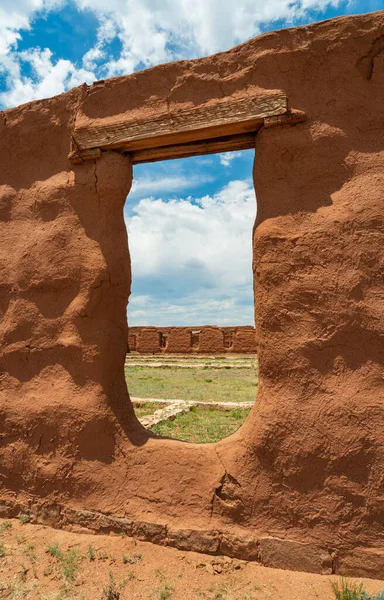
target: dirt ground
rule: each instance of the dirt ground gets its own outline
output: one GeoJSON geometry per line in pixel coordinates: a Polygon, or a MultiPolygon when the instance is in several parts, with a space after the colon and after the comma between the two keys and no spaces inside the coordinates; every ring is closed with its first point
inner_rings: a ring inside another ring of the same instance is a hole
{"type": "MultiPolygon", "coordinates": [[[[339,577],[292,572],[262,567],[257,564],[224,557],[216,557],[159,546],[116,535],[93,535],[63,531],[13,520],[0,519],[0,599],[25,598],[29,600],[164,600],[170,598],[174,600],[330,600],[334,598],[330,581],[338,581],[339,577]]],[[[384,581],[362,580],[368,592],[374,593],[384,588],[384,581]]]]}

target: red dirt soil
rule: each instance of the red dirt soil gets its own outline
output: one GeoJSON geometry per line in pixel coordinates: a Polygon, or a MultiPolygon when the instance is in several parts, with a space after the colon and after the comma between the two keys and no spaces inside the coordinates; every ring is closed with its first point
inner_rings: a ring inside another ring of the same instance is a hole
{"type": "Polygon", "coordinates": [[[384,249],[383,238],[384,155],[383,150],[384,92],[384,11],[265,34],[227,52],[198,60],[166,64],[132,75],[81,87],[51,99],[34,102],[0,113],[0,514],[9,517],[25,511],[35,520],[59,527],[78,524],[100,532],[122,531],[140,538],[185,549],[260,560],[264,565],[316,572],[379,576],[384,572],[384,321],[383,298],[384,249]],[[137,421],[128,396],[123,370],[127,343],[126,303],[130,292],[131,273],[123,207],[133,179],[130,156],[107,150],[100,159],[75,166],[68,161],[73,127],[104,119],[117,121],[132,110],[143,116],[212,103],[233,97],[250,97],[264,90],[284,90],[292,107],[308,115],[304,123],[263,128],[257,134],[254,176],[258,207],[253,243],[255,304],[260,381],[256,405],[240,431],[223,441],[202,446],[152,437],[137,421]]]}
{"type": "MultiPolygon", "coordinates": [[[[4,530],[0,542],[4,547],[5,557],[0,560],[0,598],[20,597],[23,589],[27,592],[25,596],[29,600],[41,600],[60,597],[75,600],[87,599],[102,600],[103,589],[110,583],[110,572],[121,594],[120,600],[159,600],[161,591],[174,589],[170,596],[171,600],[268,600],[332,600],[334,596],[331,586],[332,581],[341,584],[338,576],[326,576],[273,569],[237,559],[186,552],[172,548],[164,548],[128,537],[85,534],[54,530],[48,527],[27,524],[23,525],[17,520],[10,520],[11,527],[4,530]],[[56,543],[63,555],[74,550],[78,558],[78,570],[73,582],[66,582],[60,562],[46,551],[56,543]],[[94,559],[90,561],[90,545],[94,553],[94,559]],[[19,596],[9,594],[13,589],[19,592],[19,596]],[[63,589],[67,589],[68,595],[63,594],[63,589]]],[[[355,581],[363,583],[366,590],[373,594],[384,588],[384,581],[367,579],[355,581]]],[[[0,519],[0,529],[5,521],[0,519]]]]}

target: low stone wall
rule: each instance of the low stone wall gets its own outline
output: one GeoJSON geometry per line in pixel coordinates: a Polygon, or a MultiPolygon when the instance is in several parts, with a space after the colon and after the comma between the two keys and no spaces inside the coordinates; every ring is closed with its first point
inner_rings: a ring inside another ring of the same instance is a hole
{"type": "Polygon", "coordinates": [[[384,553],[381,548],[372,547],[368,548],[358,547],[351,550],[347,548],[331,549],[325,544],[310,542],[300,542],[294,539],[261,534],[256,531],[250,531],[241,525],[233,526],[227,524],[221,528],[193,529],[173,527],[163,522],[158,523],[142,520],[133,521],[125,516],[116,516],[98,511],[66,506],[54,502],[32,501],[21,503],[14,499],[0,500],[0,518],[27,518],[29,522],[64,530],[97,534],[113,533],[126,535],[139,540],[212,555],[222,555],[257,562],[266,567],[292,570],[326,575],[335,574],[345,576],[374,578],[383,573],[384,553]]]}
{"type": "Polygon", "coordinates": [[[128,344],[129,352],[138,352],[142,354],[173,353],[191,354],[210,353],[216,354],[233,353],[256,353],[256,343],[255,328],[251,326],[225,327],[210,326],[194,327],[129,327],[128,338],[128,344]]]}

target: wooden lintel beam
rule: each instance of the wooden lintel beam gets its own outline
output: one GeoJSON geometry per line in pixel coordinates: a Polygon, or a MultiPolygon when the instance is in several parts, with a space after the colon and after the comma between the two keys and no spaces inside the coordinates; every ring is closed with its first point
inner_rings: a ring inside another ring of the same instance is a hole
{"type": "Polygon", "coordinates": [[[152,162],[202,155],[255,148],[256,131],[252,133],[242,134],[210,140],[199,141],[183,144],[138,150],[131,152],[132,163],[136,164],[152,162]]]}
{"type": "Polygon", "coordinates": [[[81,164],[86,161],[95,160],[101,157],[102,153],[101,149],[97,147],[81,151],[75,147],[70,153],[68,157],[73,164],[81,164]]]}
{"type": "Polygon", "coordinates": [[[268,91],[253,97],[224,99],[214,104],[209,104],[159,115],[144,119],[129,117],[121,121],[116,121],[116,117],[104,119],[78,126],[73,133],[73,138],[77,153],[82,153],[97,148],[104,150],[113,149],[129,152],[167,146],[172,146],[253,132],[262,125],[266,117],[285,115],[288,111],[288,103],[287,96],[282,91],[268,91]]]}

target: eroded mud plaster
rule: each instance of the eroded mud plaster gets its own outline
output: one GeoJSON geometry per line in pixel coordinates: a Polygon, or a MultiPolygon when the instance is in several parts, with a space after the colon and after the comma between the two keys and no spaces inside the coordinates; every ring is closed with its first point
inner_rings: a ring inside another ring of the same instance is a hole
{"type": "Polygon", "coordinates": [[[312,571],[382,576],[384,567],[384,522],[383,233],[384,160],[383,147],[384,97],[384,12],[377,12],[264,35],[227,52],[195,61],[179,62],[72,90],[67,94],[4,111],[0,120],[0,301],[1,483],[2,515],[30,511],[34,520],[45,520],[59,526],[74,524],[97,530],[123,530],[156,542],[262,560],[263,564],[312,571]],[[130,158],[116,151],[105,151],[98,160],[72,165],[68,159],[74,125],[133,111],[143,115],[253,94],[255,90],[283,90],[293,108],[307,115],[305,123],[262,128],[257,135],[254,178],[259,211],[254,235],[255,306],[257,323],[260,382],[256,406],[240,431],[222,442],[203,446],[152,438],[139,426],[129,402],[123,372],[127,340],[126,306],[130,285],[129,255],[122,209],[132,178],[130,158]]]}

